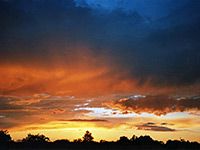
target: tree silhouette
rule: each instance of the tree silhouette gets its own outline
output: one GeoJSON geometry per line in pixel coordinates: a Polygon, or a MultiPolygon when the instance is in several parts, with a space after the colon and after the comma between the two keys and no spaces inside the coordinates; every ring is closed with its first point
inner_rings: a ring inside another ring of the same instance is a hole
{"type": "Polygon", "coordinates": [[[0,143],[6,143],[10,141],[11,141],[11,137],[7,130],[0,130],[0,143]]]}
{"type": "Polygon", "coordinates": [[[102,139],[101,141],[100,139],[100,143],[107,143],[107,141],[102,139]]]}
{"type": "Polygon", "coordinates": [[[130,140],[130,141],[134,142],[137,138],[136,134],[135,136],[134,134],[130,140]]]}
{"type": "Polygon", "coordinates": [[[67,139],[58,139],[60,140],[55,140],[54,143],[67,143],[71,142],[67,139]]]}
{"type": "Polygon", "coordinates": [[[200,149],[200,143],[187,141],[183,139],[177,140],[168,140],[165,145],[165,143],[161,141],[158,141],[153,139],[149,136],[148,135],[137,137],[134,134],[131,139],[127,138],[126,136],[122,136],[116,141],[106,141],[102,139],[100,142],[96,142],[92,140],[94,139],[92,135],[93,134],[88,131],[86,131],[83,137],[83,141],[82,139],[76,139],[72,142],[66,139],[57,140],[52,142],[49,141],[49,138],[43,135],[39,134],[33,135],[34,134],[29,134],[24,138],[20,141],[11,141],[11,136],[9,135],[7,130],[3,131],[4,130],[0,130],[0,150],[18,149],[22,150],[33,149],[49,149],[53,150],[60,149],[73,149],[71,150],[80,149],[89,149],[87,150],[94,149],[92,150],[99,149],[106,149],[110,150],[115,149],[119,150],[128,149],[154,149],[165,150],[170,149],[181,150],[179,149],[189,150],[193,149],[194,150],[200,149]]]}
{"type": "Polygon", "coordinates": [[[80,138],[76,139],[74,139],[73,142],[77,143],[81,143],[82,141],[82,139],[80,138]]]}
{"type": "Polygon", "coordinates": [[[92,133],[91,133],[87,130],[83,137],[83,141],[85,142],[89,142],[93,141],[94,137],[92,135],[92,133]]]}
{"type": "Polygon", "coordinates": [[[124,142],[126,142],[130,140],[125,136],[121,136],[119,140],[119,141],[124,142]]]}
{"type": "Polygon", "coordinates": [[[121,144],[127,144],[131,141],[125,136],[121,136],[119,140],[117,142],[121,144]]]}
{"type": "Polygon", "coordinates": [[[32,134],[28,134],[28,136],[26,138],[22,139],[22,142],[29,143],[34,143],[39,142],[40,143],[44,143],[49,141],[49,138],[43,135],[38,134],[34,135],[32,134]]]}
{"type": "Polygon", "coordinates": [[[0,130],[0,149],[1,150],[1,149],[4,150],[8,149],[9,143],[11,141],[11,137],[7,130],[0,130]]]}

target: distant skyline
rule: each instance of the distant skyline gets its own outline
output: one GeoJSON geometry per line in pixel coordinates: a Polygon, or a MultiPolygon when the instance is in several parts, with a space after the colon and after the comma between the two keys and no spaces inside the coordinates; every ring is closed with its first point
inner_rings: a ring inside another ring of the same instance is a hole
{"type": "Polygon", "coordinates": [[[81,138],[86,130],[91,131],[96,140],[114,140],[123,135],[128,137],[144,135],[150,135],[153,139],[165,141],[169,139],[183,139],[200,142],[200,42],[200,0],[194,0],[0,0],[0,8],[2,12],[0,16],[0,122],[0,129],[7,129],[15,140],[25,137],[29,133],[40,133],[48,136],[52,140],[66,138],[70,140],[81,138]]]}

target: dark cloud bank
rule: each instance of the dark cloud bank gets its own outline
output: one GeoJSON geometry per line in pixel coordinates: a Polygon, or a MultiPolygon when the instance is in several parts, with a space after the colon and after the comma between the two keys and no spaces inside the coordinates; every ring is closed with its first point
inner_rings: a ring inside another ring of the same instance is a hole
{"type": "MultiPolygon", "coordinates": [[[[100,6],[96,8],[86,3],[80,3],[80,1],[66,0],[0,0],[0,7],[1,12],[0,19],[1,44],[0,45],[0,64],[11,64],[52,67],[54,64],[52,53],[63,57],[60,61],[64,64],[77,61],[81,58],[74,58],[73,54],[77,49],[70,50],[69,46],[85,46],[92,50],[95,57],[101,54],[109,56],[108,65],[116,65],[120,69],[128,71],[125,78],[136,79],[139,85],[143,85],[146,81],[150,79],[150,83],[155,86],[187,86],[199,82],[200,76],[200,32],[199,28],[200,24],[200,0],[195,0],[173,1],[173,6],[171,1],[163,1],[167,6],[171,6],[169,10],[162,6],[166,14],[158,18],[154,14],[159,14],[155,9],[150,10],[154,15],[146,16],[141,9],[126,10],[118,7],[113,8],[109,12],[100,6]]],[[[140,6],[145,6],[148,4],[142,1],[140,6]]],[[[159,2],[155,8],[161,8],[159,2]]]]}
{"type": "Polygon", "coordinates": [[[140,114],[144,112],[148,113],[152,113],[159,116],[161,115],[165,115],[169,113],[177,112],[192,111],[200,111],[200,99],[197,95],[197,97],[185,98],[178,100],[175,98],[171,97],[167,95],[148,95],[150,96],[142,97],[137,99],[133,98],[128,98],[117,100],[119,101],[114,101],[110,103],[106,103],[105,105],[111,108],[120,109],[118,110],[124,111],[128,111],[126,110],[140,114]]]}

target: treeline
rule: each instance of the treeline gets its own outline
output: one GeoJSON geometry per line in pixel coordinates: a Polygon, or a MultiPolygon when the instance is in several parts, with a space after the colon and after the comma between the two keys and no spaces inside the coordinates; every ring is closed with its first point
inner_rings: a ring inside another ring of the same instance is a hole
{"type": "Polygon", "coordinates": [[[112,141],[100,140],[100,142],[98,142],[94,141],[94,137],[91,135],[93,134],[88,131],[86,131],[86,132],[82,138],[76,139],[72,141],[70,141],[66,139],[57,140],[52,142],[49,138],[44,135],[40,134],[28,134],[27,137],[26,137],[21,140],[14,141],[12,140],[10,135],[7,130],[3,131],[2,129],[0,132],[0,150],[12,150],[33,149],[46,149],[44,150],[51,149],[70,149],[68,150],[75,149],[111,149],[109,150],[118,149],[130,149],[134,150],[143,149],[155,149],[159,150],[159,149],[163,150],[167,149],[180,150],[200,149],[200,143],[196,142],[191,142],[183,140],[185,139],[175,140],[169,140],[165,143],[161,141],[154,140],[149,136],[142,136],[138,137],[134,135],[130,139],[125,136],[121,136],[118,141],[112,141]]]}

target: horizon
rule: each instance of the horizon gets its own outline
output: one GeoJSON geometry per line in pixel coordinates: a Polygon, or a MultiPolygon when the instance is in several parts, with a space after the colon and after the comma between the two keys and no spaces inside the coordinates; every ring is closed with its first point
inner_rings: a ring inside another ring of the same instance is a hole
{"type": "Polygon", "coordinates": [[[81,140],[81,138],[70,141],[67,139],[59,139],[52,142],[49,138],[42,134],[29,134],[24,138],[21,140],[16,141],[12,141],[10,136],[7,130],[3,132],[1,129],[0,134],[0,141],[2,148],[7,149],[28,149],[32,148],[41,149],[61,149],[65,148],[76,149],[125,149],[123,148],[129,149],[133,149],[131,148],[138,149],[170,149],[199,149],[200,145],[200,143],[196,142],[197,141],[193,142],[180,138],[180,140],[169,140],[165,143],[162,141],[158,141],[153,139],[149,136],[147,135],[138,137],[134,135],[130,139],[125,136],[120,136],[119,140],[113,141],[107,141],[102,139],[102,140],[98,142],[94,140],[94,138],[91,132],[87,130],[83,136],[81,140]]]}
{"type": "Polygon", "coordinates": [[[25,138],[28,133],[37,134],[43,134],[53,140],[66,138],[70,140],[81,138],[86,130],[90,130],[96,141],[103,139],[108,141],[117,140],[116,137],[125,136],[130,137],[135,136],[148,135],[157,140],[165,142],[169,139],[183,139],[200,142],[200,68],[200,17],[200,0],[92,0],[0,0],[0,8],[2,12],[0,16],[0,32],[1,36],[0,49],[0,130],[8,130],[14,140],[25,138]]]}
{"type": "Polygon", "coordinates": [[[75,140],[79,140],[80,139],[82,143],[84,140],[84,136],[86,133],[88,131],[89,134],[91,134],[91,138],[92,136],[93,138],[91,141],[95,142],[99,142],[99,144],[101,140],[108,142],[115,142],[119,141],[121,137],[126,137],[129,141],[130,139],[130,142],[133,137],[133,135],[136,139],[142,137],[149,136],[153,141],[157,141],[162,142],[165,144],[168,142],[166,141],[183,141],[188,142],[186,141],[191,142],[198,142],[200,144],[198,141],[190,141],[186,139],[181,138],[181,137],[178,139],[168,139],[165,141],[160,140],[156,139],[153,139],[150,135],[146,134],[148,135],[144,135],[136,136],[134,133],[132,136],[128,137],[124,135],[119,136],[117,139],[113,140],[106,140],[102,138],[98,140],[95,140],[95,137],[94,137],[92,132],[89,131],[90,130],[86,130],[82,136],[77,138],[71,139],[71,140],[67,138],[60,138],[52,140],[49,137],[43,134],[39,133],[29,133],[25,136],[23,138],[17,139],[12,139],[12,135],[10,134],[8,130],[3,130],[8,132],[6,134],[11,136],[11,140],[15,142],[23,142],[23,139],[26,139],[29,135],[34,136],[42,136],[44,135],[45,139],[46,137],[48,142],[53,142],[61,140],[63,140],[71,142],[75,142],[75,140]]]}

